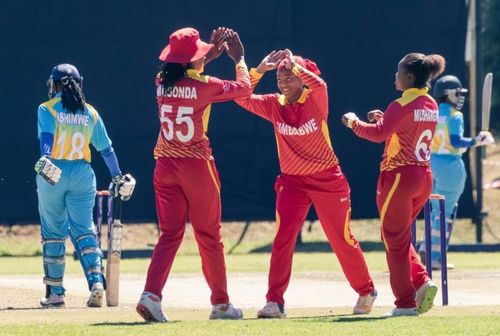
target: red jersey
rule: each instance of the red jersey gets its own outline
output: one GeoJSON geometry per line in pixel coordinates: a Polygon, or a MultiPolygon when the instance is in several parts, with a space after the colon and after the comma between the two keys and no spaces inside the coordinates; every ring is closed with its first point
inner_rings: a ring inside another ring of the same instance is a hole
{"type": "Polygon", "coordinates": [[[437,104],[433,98],[427,94],[428,88],[416,89],[418,88],[411,88],[404,91],[402,97],[392,102],[387,109],[381,120],[374,124],[369,124],[358,120],[353,123],[352,129],[358,136],[374,142],[381,142],[385,140],[385,147],[380,168],[381,171],[389,171],[399,166],[413,165],[420,166],[429,166],[430,152],[431,141],[434,135],[438,119],[438,108],[437,104]]]}
{"type": "Polygon", "coordinates": [[[210,159],[213,154],[207,134],[210,112],[212,103],[232,100],[241,96],[248,95],[250,87],[249,74],[246,64],[242,61],[236,65],[236,81],[222,80],[214,77],[202,75],[192,69],[187,70],[187,76],[177,82],[170,92],[166,92],[157,80],[157,100],[161,127],[154,153],[155,158],[162,157],[186,157],[204,159],[210,159]]]}
{"type": "MultiPolygon", "coordinates": [[[[252,95],[234,100],[241,106],[253,113],[271,122],[274,126],[281,172],[292,175],[309,175],[329,168],[339,164],[332,147],[327,124],[328,104],[327,85],[321,78],[297,64],[291,69],[295,75],[299,77],[306,86],[297,102],[290,104],[282,94],[252,95]]],[[[250,70],[251,90],[255,88],[262,75],[254,69],[250,70]]]]}

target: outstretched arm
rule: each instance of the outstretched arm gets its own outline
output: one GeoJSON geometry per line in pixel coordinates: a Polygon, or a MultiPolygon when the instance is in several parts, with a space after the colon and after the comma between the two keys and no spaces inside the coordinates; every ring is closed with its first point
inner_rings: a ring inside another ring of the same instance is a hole
{"type": "Polygon", "coordinates": [[[353,113],[348,113],[343,116],[342,120],[345,125],[353,130],[356,135],[367,140],[378,143],[385,141],[389,136],[396,132],[402,120],[399,112],[400,106],[398,102],[394,102],[389,105],[387,110],[379,120],[374,124],[370,124],[362,121],[353,113]]]}
{"type": "Polygon", "coordinates": [[[237,33],[230,29],[227,29],[227,36],[226,41],[227,45],[226,52],[231,59],[235,62],[236,68],[236,81],[222,80],[210,76],[210,82],[213,87],[212,96],[212,102],[222,102],[232,100],[247,95],[250,90],[250,82],[248,70],[244,58],[244,50],[243,45],[237,33]]]}
{"type": "MultiPolygon", "coordinates": [[[[296,76],[300,78],[303,83],[314,93],[326,94],[327,87],[326,82],[317,75],[296,62],[295,57],[289,49],[286,49],[282,51],[284,55],[285,63],[285,67],[291,70],[296,76]]],[[[317,71],[317,68],[314,64],[314,66],[317,71]]]]}
{"type": "Polygon", "coordinates": [[[257,95],[252,93],[260,80],[267,71],[275,70],[282,59],[283,59],[284,55],[283,51],[272,51],[271,53],[264,57],[258,67],[250,70],[250,79],[251,87],[250,92],[247,96],[241,97],[235,100],[236,103],[247,110],[269,121],[270,117],[269,113],[272,100],[276,100],[276,95],[272,94],[268,95],[257,95]]]}

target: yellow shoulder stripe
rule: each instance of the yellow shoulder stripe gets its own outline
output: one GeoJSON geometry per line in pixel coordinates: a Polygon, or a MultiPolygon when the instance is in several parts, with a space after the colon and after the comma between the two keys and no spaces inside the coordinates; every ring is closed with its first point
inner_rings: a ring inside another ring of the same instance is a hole
{"type": "Polygon", "coordinates": [[[56,97],[42,104],[43,105],[48,109],[53,116],[54,117],[56,117],[57,113],[55,109],[54,110],[54,105],[60,102],[61,98],[60,97],[56,97]]]}
{"type": "Polygon", "coordinates": [[[93,120],[94,124],[96,124],[99,118],[99,114],[98,113],[93,106],[87,103],[86,104],[87,108],[93,120]]]}
{"type": "Polygon", "coordinates": [[[420,88],[422,89],[415,88],[411,88],[404,91],[402,97],[396,100],[401,106],[404,106],[410,103],[416,99],[421,96],[427,95],[429,89],[427,88],[420,88]]]}
{"type": "Polygon", "coordinates": [[[193,69],[188,69],[187,72],[186,71],[188,77],[193,79],[204,83],[208,83],[208,76],[204,75],[201,75],[200,73],[193,69]]]}

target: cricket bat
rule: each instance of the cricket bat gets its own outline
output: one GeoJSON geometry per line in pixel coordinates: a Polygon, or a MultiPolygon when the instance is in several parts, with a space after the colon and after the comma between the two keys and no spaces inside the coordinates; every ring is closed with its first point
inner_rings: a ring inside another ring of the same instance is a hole
{"type": "Polygon", "coordinates": [[[482,123],[481,127],[482,131],[488,131],[489,129],[490,122],[491,100],[492,92],[493,74],[489,72],[485,77],[483,85],[482,94],[482,123]]]}
{"type": "Polygon", "coordinates": [[[123,231],[123,226],[121,222],[121,209],[122,207],[120,197],[116,198],[117,214],[111,225],[107,248],[108,248],[106,274],[107,283],[106,294],[106,300],[107,306],[113,307],[119,305],[119,284],[120,270],[121,248],[122,235],[123,231]]]}

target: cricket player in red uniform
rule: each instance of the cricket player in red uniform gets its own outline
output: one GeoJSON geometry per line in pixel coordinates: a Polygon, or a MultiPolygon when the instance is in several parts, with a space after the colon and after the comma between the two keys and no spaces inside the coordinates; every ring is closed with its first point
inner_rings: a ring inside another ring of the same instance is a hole
{"type": "Polygon", "coordinates": [[[315,63],[292,54],[289,50],[269,53],[257,68],[250,71],[250,77],[253,90],[265,72],[277,68],[277,84],[282,94],[251,95],[235,100],[238,104],[253,113],[273,123],[277,144],[281,173],[275,182],[277,232],[273,244],[268,282],[267,303],[256,315],[260,318],[279,318],[285,316],[284,303],[284,294],[290,281],[293,255],[296,239],[312,203],[328,239],[337,256],[351,287],[359,294],[359,298],[353,310],[354,314],[368,314],[377,295],[360,247],[349,226],[351,213],[350,188],[331,145],[327,123],[328,111],[327,84],[318,76],[320,72],[315,63]]]}
{"type": "Polygon", "coordinates": [[[402,97],[392,102],[384,113],[379,110],[369,111],[368,120],[377,123],[371,124],[360,121],[353,112],[345,113],[341,121],[358,136],[374,142],[386,141],[380,169],[377,188],[377,205],[381,220],[381,234],[385,245],[391,286],[396,299],[394,308],[385,316],[413,316],[424,313],[432,307],[434,298],[437,292],[437,286],[432,283],[411,242],[411,225],[423,207],[432,190],[432,174],[429,166],[431,141],[438,121],[438,106],[434,99],[428,94],[429,82],[444,71],[445,61],[441,55],[427,55],[412,53],[405,56],[399,63],[395,81],[396,89],[403,92],[402,97]]]}
{"type": "Polygon", "coordinates": [[[164,62],[157,79],[157,98],[161,128],[154,154],[157,161],[154,173],[154,185],[156,197],[156,205],[160,231],[159,240],[154,250],[148,272],[144,291],[135,310],[147,321],[156,322],[164,322],[168,320],[162,309],[161,302],[163,290],[177,251],[181,243],[188,218],[192,224],[202,261],[202,269],[206,280],[211,290],[211,302],[213,306],[210,319],[241,319],[243,315],[241,309],[236,308],[230,303],[227,291],[226,271],[221,232],[221,218],[220,185],[207,133],[209,117],[212,103],[232,100],[248,94],[250,87],[248,70],[244,60],[244,49],[237,33],[231,30],[220,28],[213,32],[210,40],[215,44],[208,44],[200,40],[198,32],[192,28],[183,28],[170,35],[169,43],[162,52],[159,58],[164,62]],[[202,75],[204,64],[209,60],[220,55],[225,50],[236,66],[236,81],[221,80],[210,76],[202,75]]]}

